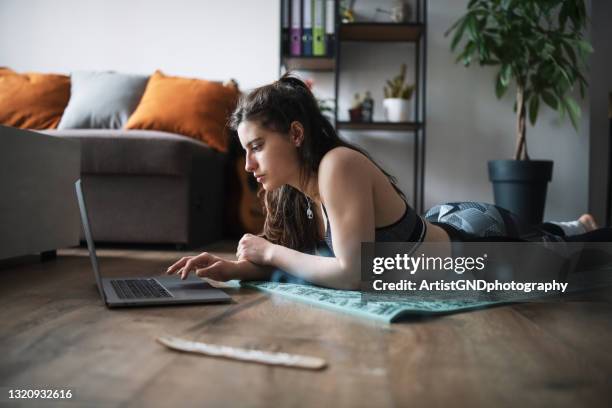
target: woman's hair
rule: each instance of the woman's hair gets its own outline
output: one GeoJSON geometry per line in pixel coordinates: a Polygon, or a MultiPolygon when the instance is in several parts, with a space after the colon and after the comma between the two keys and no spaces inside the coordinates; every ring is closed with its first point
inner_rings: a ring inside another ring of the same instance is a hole
{"type": "MultiPolygon", "coordinates": [[[[300,182],[305,186],[310,177],[316,174],[323,156],[333,148],[343,146],[359,152],[369,158],[388,178],[395,190],[405,199],[404,195],[399,189],[395,178],[386,172],[364,151],[340,138],[330,122],[321,112],[316,99],[306,84],[290,74],[286,74],[278,80],[270,84],[255,89],[240,99],[237,107],[231,116],[229,126],[235,132],[241,122],[248,121],[255,122],[266,129],[288,135],[293,121],[301,123],[304,129],[304,138],[297,150],[300,168],[300,182]]],[[[279,244],[303,252],[312,252],[316,247],[318,240],[317,224],[314,219],[308,219],[306,214],[307,200],[302,192],[289,185],[283,185],[280,189],[263,192],[266,216],[262,235],[272,243],[279,244]]]]}

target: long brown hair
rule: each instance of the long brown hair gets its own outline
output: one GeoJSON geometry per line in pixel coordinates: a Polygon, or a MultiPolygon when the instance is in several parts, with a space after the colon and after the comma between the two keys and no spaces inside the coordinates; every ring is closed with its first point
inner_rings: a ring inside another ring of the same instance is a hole
{"type": "MultiPolygon", "coordinates": [[[[395,190],[405,199],[405,196],[397,186],[396,179],[385,171],[363,150],[341,139],[327,118],[321,113],[316,99],[306,84],[290,74],[286,74],[278,80],[270,84],[255,89],[241,98],[236,109],[231,116],[229,126],[235,132],[242,121],[254,121],[266,129],[288,135],[292,121],[299,121],[304,129],[304,138],[302,144],[297,148],[301,174],[301,180],[304,184],[311,176],[316,175],[323,156],[333,148],[341,146],[357,151],[369,158],[388,178],[395,190]]],[[[307,199],[301,191],[289,185],[284,185],[278,189],[264,192],[264,199],[266,218],[263,229],[263,236],[271,242],[303,252],[312,252],[316,247],[318,241],[317,222],[306,217],[307,199]]]]}

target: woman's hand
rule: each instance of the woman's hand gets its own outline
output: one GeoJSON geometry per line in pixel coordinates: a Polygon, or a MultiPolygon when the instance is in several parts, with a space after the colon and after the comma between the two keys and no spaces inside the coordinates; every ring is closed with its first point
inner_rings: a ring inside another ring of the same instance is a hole
{"type": "Polygon", "coordinates": [[[209,278],[216,281],[225,281],[237,278],[237,267],[236,263],[219,257],[206,252],[204,252],[196,256],[192,256],[184,257],[169,267],[166,272],[168,275],[179,274],[182,280],[186,279],[192,270],[197,276],[209,278]]]}
{"type": "Polygon", "coordinates": [[[263,238],[250,234],[245,234],[239,242],[237,249],[236,255],[239,260],[246,260],[259,265],[270,265],[272,258],[272,252],[275,245],[263,238]]]}

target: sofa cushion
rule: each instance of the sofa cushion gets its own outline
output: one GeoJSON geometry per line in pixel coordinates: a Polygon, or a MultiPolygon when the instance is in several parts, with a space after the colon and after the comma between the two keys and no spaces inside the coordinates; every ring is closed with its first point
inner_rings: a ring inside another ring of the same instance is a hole
{"type": "Polygon", "coordinates": [[[69,129],[102,128],[121,129],[138,104],[144,92],[145,87],[149,76],[124,74],[111,72],[81,71],[72,73],[71,78],[71,92],[70,99],[59,124],[57,129],[69,129]]]}
{"type": "Polygon", "coordinates": [[[126,125],[127,129],[145,129],[165,131],[189,136],[204,142],[213,148],[223,152],[227,151],[228,139],[226,124],[229,116],[235,107],[238,99],[238,89],[234,86],[226,86],[221,83],[189,78],[166,76],[157,70],[150,78],[140,103],[126,125]]]}
{"type": "Polygon", "coordinates": [[[29,129],[48,129],[57,127],[70,96],[70,78],[63,75],[31,73],[20,74],[4,67],[0,72],[0,124],[15,127],[29,129]]]}
{"type": "MultiPolygon", "coordinates": [[[[85,174],[113,174],[182,176],[190,174],[193,160],[198,159],[204,160],[209,159],[213,156],[224,156],[203,143],[181,135],[158,131],[140,130],[88,129],[66,129],[64,130],[46,130],[46,134],[80,140],[82,153],[81,172],[85,174]]],[[[220,167],[219,172],[224,171],[220,167]]]]}

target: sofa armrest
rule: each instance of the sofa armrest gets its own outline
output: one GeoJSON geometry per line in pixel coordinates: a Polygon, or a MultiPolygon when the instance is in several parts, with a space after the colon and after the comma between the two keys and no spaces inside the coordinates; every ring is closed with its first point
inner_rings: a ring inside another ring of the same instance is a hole
{"type": "Polygon", "coordinates": [[[79,214],[74,189],[74,183],[80,176],[80,165],[81,155],[79,142],[10,127],[0,126],[0,220],[0,259],[3,259],[52,250],[79,244],[80,224],[79,214]]]}

